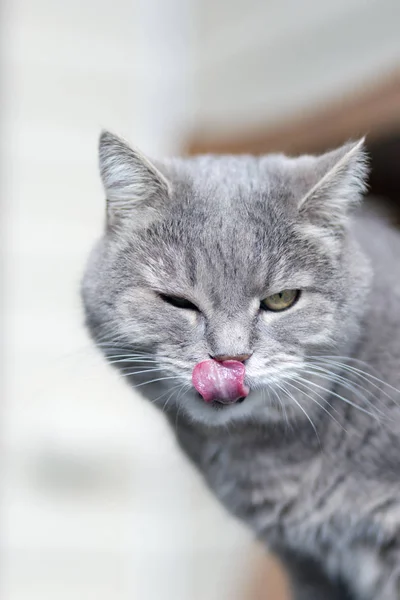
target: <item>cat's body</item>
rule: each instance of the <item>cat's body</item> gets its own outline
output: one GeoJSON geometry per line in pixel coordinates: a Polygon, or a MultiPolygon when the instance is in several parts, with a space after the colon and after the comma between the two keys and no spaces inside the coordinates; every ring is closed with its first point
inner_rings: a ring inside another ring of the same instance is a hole
{"type": "Polygon", "coordinates": [[[393,600],[400,597],[400,408],[400,234],[374,215],[361,210],[349,225],[344,217],[356,194],[363,164],[358,146],[317,159],[305,158],[296,163],[274,156],[264,165],[256,159],[202,159],[163,166],[164,177],[145,161],[140,180],[144,185],[133,190],[141,159],[112,137],[103,138],[102,172],[109,199],[109,231],[94,252],[84,283],[84,296],[90,330],[111,361],[113,355],[134,385],[142,385],[143,393],[166,411],[181,444],[222,503],[249,526],[264,543],[280,556],[291,574],[295,600],[393,600]],[[207,406],[190,385],[193,366],[210,355],[244,356],[251,393],[240,405],[207,406]],[[253,303],[263,291],[274,293],[286,286],[303,290],[295,306],[281,313],[261,314],[253,303]],[[165,315],[159,299],[153,303],[148,287],[157,293],[183,296],[200,307],[201,313],[169,306],[165,315]],[[139,199],[134,220],[125,210],[131,196],[139,199]],[[163,196],[176,198],[165,213],[163,196]],[[202,191],[195,178],[206,180],[202,191]],[[299,221],[295,211],[306,209],[299,221]],[[156,364],[160,371],[145,371],[156,364]]]}
{"type": "MultiPolygon", "coordinates": [[[[334,397],[330,401],[335,422],[323,410],[314,421],[319,436],[318,440],[310,424],[305,422],[301,431],[274,424],[257,432],[255,426],[251,432],[201,435],[180,417],[176,431],[184,449],[198,465],[221,502],[255,531],[258,537],[278,553],[291,569],[307,573],[305,564],[295,569],[296,564],[311,559],[325,568],[332,578],[341,580],[354,590],[356,598],[400,598],[397,579],[391,579],[394,564],[400,570],[400,547],[392,544],[400,535],[400,412],[394,401],[400,402],[400,395],[372,378],[369,384],[363,380],[364,392],[370,390],[370,398],[394,420],[385,425],[334,397]]],[[[370,365],[381,380],[400,390],[400,236],[374,215],[360,215],[354,224],[357,234],[375,270],[371,294],[375,300],[370,303],[353,357],[370,365]],[[395,286],[398,295],[390,293],[395,286]]],[[[330,598],[322,583],[317,595],[311,593],[312,586],[308,582],[305,593],[299,590],[299,598],[307,600],[330,598]]],[[[335,391],[356,403],[357,396],[337,385],[335,391]]],[[[336,600],[347,598],[344,591],[338,586],[336,600]]],[[[353,363],[362,368],[363,363],[353,363]]]]}

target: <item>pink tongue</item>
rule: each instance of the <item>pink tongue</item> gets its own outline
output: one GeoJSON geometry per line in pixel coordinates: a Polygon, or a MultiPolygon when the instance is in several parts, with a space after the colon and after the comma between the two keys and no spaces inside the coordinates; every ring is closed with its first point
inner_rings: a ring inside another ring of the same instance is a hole
{"type": "Polygon", "coordinates": [[[195,388],[207,403],[217,400],[223,403],[233,403],[239,399],[247,396],[250,390],[244,385],[245,367],[240,361],[230,360],[219,362],[211,359],[199,363],[194,367],[192,375],[192,382],[195,388]]]}

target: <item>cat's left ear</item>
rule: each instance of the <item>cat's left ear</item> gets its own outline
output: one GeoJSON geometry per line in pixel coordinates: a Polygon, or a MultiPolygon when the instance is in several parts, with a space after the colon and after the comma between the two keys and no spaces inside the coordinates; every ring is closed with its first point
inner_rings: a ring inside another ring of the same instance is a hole
{"type": "Polygon", "coordinates": [[[139,212],[156,210],[170,194],[170,184],[157,167],[139,151],[130,147],[125,141],[107,131],[102,131],[99,142],[99,160],[100,172],[107,199],[107,206],[108,224],[112,226],[119,224],[126,218],[139,217],[139,212]]]}
{"type": "Polygon", "coordinates": [[[322,155],[316,159],[314,177],[317,181],[302,198],[298,206],[300,214],[316,225],[337,230],[344,227],[352,209],[358,205],[366,188],[366,181],[368,173],[368,162],[364,147],[364,138],[354,143],[349,143],[335,150],[322,155]]]}

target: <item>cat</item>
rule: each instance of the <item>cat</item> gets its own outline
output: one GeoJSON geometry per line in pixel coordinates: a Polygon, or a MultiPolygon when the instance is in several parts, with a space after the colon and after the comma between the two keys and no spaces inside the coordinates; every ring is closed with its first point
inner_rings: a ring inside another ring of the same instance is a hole
{"type": "Polygon", "coordinates": [[[91,254],[81,287],[88,331],[107,359],[154,404],[164,410],[183,449],[223,505],[246,524],[286,566],[295,600],[393,600],[400,597],[400,343],[400,233],[361,204],[369,168],[363,139],[318,156],[203,156],[152,162],[113,134],[103,131],[100,140],[100,170],[107,200],[106,230],[91,254]]]}

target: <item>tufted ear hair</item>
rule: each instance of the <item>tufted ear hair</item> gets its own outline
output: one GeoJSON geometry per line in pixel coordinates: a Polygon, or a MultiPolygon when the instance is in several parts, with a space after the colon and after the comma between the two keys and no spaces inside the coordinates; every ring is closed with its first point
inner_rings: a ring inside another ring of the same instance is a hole
{"type": "Polygon", "coordinates": [[[107,210],[109,223],[113,225],[125,216],[130,215],[135,207],[153,206],[170,195],[170,187],[169,183],[162,173],[142,154],[137,150],[132,148],[123,140],[107,131],[102,131],[99,142],[99,162],[100,172],[107,199],[107,210]]]}
{"type": "Polygon", "coordinates": [[[364,138],[354,143],[348,143],[337,149],[320,156],[315,159],[313,178],[314,182],[299,202],[298,207],[301,216],[317,226],[339,229],[344,227],[352,209],[359,204],[362,196],[366,189],[366,180],[368,172],[367,157],[364,148],[364,138]]]}

